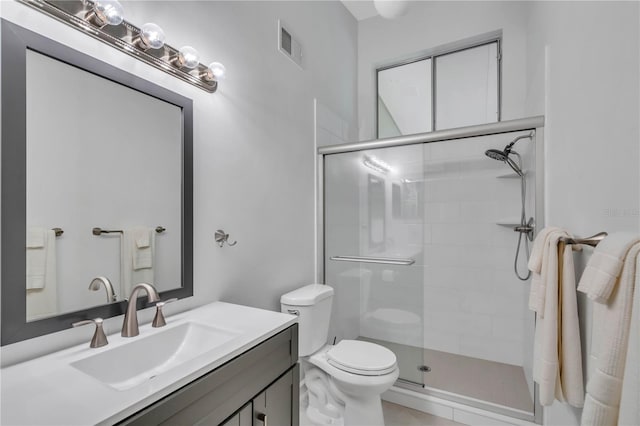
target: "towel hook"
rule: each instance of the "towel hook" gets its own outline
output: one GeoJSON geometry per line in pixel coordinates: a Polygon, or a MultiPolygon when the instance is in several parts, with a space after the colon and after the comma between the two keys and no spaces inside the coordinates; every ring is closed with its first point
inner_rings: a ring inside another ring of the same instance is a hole
{"type": "Polygon", "coordinates": [[[215,233],[215,241],[218,243],[219,247],[223,247],[226,242],[228,246],[233,246],[237,244],[237,241],[229,242],[229,234],[225,233],[225,231],[223,230],[217,230],[215,233]]]}

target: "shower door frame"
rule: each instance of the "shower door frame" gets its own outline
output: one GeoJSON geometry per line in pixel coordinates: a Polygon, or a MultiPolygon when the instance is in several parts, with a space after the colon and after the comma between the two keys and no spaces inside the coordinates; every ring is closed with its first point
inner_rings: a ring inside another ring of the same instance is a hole
{"type": "MultiPolygon", "coordinates": [[[[324,186],[324,156],[329,155],[368,150],[438,142],[483,136],[487,136],[522,131],[534,131],[535,153],[535,230],[543,229],[545,216],[544,197],[544,116],[537,116],[485,124],[435,131],[431,132],[358,142],[326,146],[317,148],[317,189],[316,210],[317,220],[316,228],[317,236],[317,282],[324,283],[325,279],[325,237],[324,220],[325,212],[324,201],[325,197],[324,186]]],[[[486,410],[503,415],[542,424],[543,417],[542,408],[538,396],[538,384],[534,382],[533,409],[533,415],[520,410],[497,406],[489,402],[475,400],[471,398],[451,394],[447,392],[430,389],[404,381],[399,380],[393,385],[399,388],[421,392],[420,393],[486,410]]]]}

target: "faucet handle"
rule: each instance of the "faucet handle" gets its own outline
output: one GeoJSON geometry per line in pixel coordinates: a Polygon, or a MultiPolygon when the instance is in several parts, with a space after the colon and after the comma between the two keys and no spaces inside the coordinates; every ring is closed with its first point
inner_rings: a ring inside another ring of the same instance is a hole
{"type": "Polygon", "coordinates": [[[96,328],[93,336],[90,343],[90,348],[96,348],[104,346],[108,344],[108,341],[103,329],[103,318],[97,318],[95,319],[84,320],[72,323],[72,326],[75,327],[81,326],[89,324],[95,324],[96,328]]]}
{"type": "Polygon", "coordinates": [[[156,328],[165,326],[166,322],[164,317],[163,310],[164,305],[170,303],[174,302],[178,300],[178,298],[172,298],[167,300],[156,303],[156,313],[154,318],[152,322],[152,327],[156,328]]]}

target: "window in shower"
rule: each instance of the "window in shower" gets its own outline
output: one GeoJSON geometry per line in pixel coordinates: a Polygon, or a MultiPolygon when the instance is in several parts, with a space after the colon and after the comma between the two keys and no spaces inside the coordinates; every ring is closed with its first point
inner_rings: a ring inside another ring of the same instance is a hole
{"type": "Polygon", "coordinates": [[[377,138],[384,138],[500,121],[500,39],[495,39],[479,45],[475,44],[461,49],[444,51],[410,62],[377,69],[377,138]]]}

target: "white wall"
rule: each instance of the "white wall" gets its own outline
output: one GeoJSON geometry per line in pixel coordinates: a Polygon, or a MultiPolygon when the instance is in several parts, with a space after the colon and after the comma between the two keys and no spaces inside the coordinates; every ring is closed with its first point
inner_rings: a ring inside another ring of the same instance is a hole
{"type": "MultiPolygon", "coordinates": [[[[1,2],[1,17],[177,92],[194,100],[194,297],[168,306],[169,313],[220,299],[279,311],[279,295],[298,286],[314,281],[314,121],[313,99],[317,98],[342,118],[354,122],[356,118],[356,21],[339,2],[218,2],[158,2],[124,2],[127,18],[138,25],[152,20],[164,28],[169,43],[175,46],[189,44],[198,48],[205,63],[216,60],[226,64],[229,77],[215,94],[209,94],[135,60],[42,14],[16,2],[1,2]],[[277,18],[283,20],[302,45],[304,70],[277,51],[277,18]],[[233,247],[218,248],[212,234],[220,227],[239,243],[233,247]]],[[[18,346],[13,354],[39,353],[90,338],[91,331],[77,329],[51,335],[18,346]]],[[[107,331],[119,330],[121,317],[107,321],[107,331]]],[[[3,362],[11,362],[11,351],[3,348],[3,362]]],[[[148,308],[140,318],[150,320],[152,310],[148,308]]]]}
{"type": "MultiPolygon", "coordinates": [[[[639,231],[640,186],[639,157],[640,153],[639,108],[639,2],[608,2],[533,2],[528,5],[527,82],[526,115],[545,114],[546,224],[564,227],[579,236],[588,236],[600,231],[639,231]]],[[[557,403],[546,411],[545,425],[579,425],[580,411],[557,403]]],[[[586,353],[590,348],[591,308],[583,297],[581,307],[583,347],[586,353]]],[[[578,259],[577,272],[581,271],[591,252],[587,249],[578,259]]]]}
{"type": "Polygon", "coordinates": [[[359,22],[358,39],[358,100],[359,134],[360,141],[375,138],[375,110],[376,104],[375,81],[375,69],[380,66],[392,64],[419,55],[422,51],[495,31],[502,30],[503,43],[502,84],[502,120],[524,117],[524,112],[526,65],[526,4],[522,2],[484,2],[472,1],[436,2],[416,1],[411,3],[406,15],[394,20],[387,20],[380,17],[370,18],[359,22]]]}

